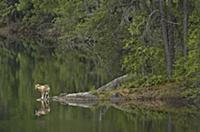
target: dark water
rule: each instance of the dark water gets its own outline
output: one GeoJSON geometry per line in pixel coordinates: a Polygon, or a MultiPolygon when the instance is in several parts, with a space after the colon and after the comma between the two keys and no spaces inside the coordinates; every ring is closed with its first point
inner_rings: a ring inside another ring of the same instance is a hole
{"type": "Polygon", "coordinates": [[[77,57],[77,55],[69,52],[66,56],[62,57],[49,55],[53,52],[42,49],[42,50],[34,46],[34,42],[29,42],[25,43],[22,43],[23,47],[18,46],[16,43],[10,43],[3,48],[0,48],[0,132],[69,132],[200,132],[200,112],[195,114],[191,112],[179,113],[172,113],[151,111],[138,108],[134,108],[129,112],[122,111],[111,106],[104,105],[97,107],[89,108],[85,108],[69,106],[65,106],[55,102],[51,102],[45,108],[51,111],[44,113],[47,115],[38,117],[34,113],[39,110],[44,110],[41,105],[41,103],[36,101],[39,96],[34,90],[34,85],[37,83],[48,83],[51,87],[51,95],[56,95],[61,92],[76,92],[89,90],[99,86],[108,80],[109,80],[109,76],[106,70],[91,63],[86,62],[77,57]],[[9,47],[14,50],[5,50],[9,47]]]}

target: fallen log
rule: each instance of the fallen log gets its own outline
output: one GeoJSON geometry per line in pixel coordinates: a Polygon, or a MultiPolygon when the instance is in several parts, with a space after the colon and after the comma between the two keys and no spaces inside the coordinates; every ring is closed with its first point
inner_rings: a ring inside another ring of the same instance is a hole
{"type": "MultiPolygon", "coordinates": [[[[66,93],[62,93],[58,96],[51,97],[53,101],[64,102],[67,104],[77,102],[93,101],[106,100],[114,101],[119,100],[124,100],[124,98],[121,94],[115,93],[109,97],[105,98],[101,98],[96,95],[92,92],[82,92],[78,93],[72,93],[68,94],[66,93]]],[[[108,91],[121,86],[121,84],[127,81],[133,77],[131,76],[130,76],[126,74],[126,75],[121,76],[113,80],[105,85],[104,85],[96,90],[97,92],[104,91],[108,91]]]]}
{"type": "Polygon", "coordinates": [[[104,85],[97,89],[97,91],[100,91],[98,92],[103,91],[109,91],[113,89],[119,88],[121,85],[123,83],[133,78],[131,77],[133,76],[126,74],[124,75],[119,77],[115,79],[104,85]]]}

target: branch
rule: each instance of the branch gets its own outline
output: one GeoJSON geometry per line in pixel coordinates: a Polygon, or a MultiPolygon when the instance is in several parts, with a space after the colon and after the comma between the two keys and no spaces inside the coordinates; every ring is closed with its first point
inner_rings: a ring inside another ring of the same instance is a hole
{"type": "Polygon", "coordinates": [[[176,23],[172,21],[165,19],[164,20],[164,21],[170,24],[179,25],[181,24],[177,23],[176,23]]]}
{"type": "Polygon", "coordinates": [[[148,19],[146,24],[145,29],[141,37],[143,40],[146,34],[150,28],[150,24],[149,24],[153,15],[158,12],[159,12],[159,10],[155,10],[153,11],[149,14],[148,19]]]}

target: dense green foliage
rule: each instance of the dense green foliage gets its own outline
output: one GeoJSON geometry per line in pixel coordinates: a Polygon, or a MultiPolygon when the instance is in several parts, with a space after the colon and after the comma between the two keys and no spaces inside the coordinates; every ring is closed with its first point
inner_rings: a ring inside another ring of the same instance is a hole
{"type": "Polygon", "coordinates": [[[64,56],[70,51],[77,52],[81,60],[86,60],[91,63],[103,67],[113,77],[122,73],[126,72],[134,74],[138,80],[143,80],[142,83],[155,84],[170,80],[184,81],[188,86],[198,88],[200,85],[200,37],[200,0],[170,0],[166,1],[160,0],[147,0],[145,1],[135,0],[51,0],[4,0],[0,2],[0,14],[1,25],[5,25],[13,23],[19,27],[18,32],[31,36],[35,35],[50,41],[56,40],[57,45],[53,45],[53,50],[57,56],[64,56]],[[116,74],[111,74],[114,70],[116,74]]]}

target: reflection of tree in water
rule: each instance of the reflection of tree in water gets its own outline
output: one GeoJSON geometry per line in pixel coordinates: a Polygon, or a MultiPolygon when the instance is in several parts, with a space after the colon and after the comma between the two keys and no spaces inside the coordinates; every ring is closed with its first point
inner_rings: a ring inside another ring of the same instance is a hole
{"type": "Polygon", "coordinates": [[[104,116],[109,108],[108,106],[102,106],[101,108],[100,106],[99,115],[99,121],[102,121],[103,116],[104,116]]]}
{"type": "Polygon", "coordinates": [[[59,50],[52,47],[48,47],[52,43],[48,42],[30,40],[23,40],[17,41],[13,40],[12,42],[8,41],[0,41],[0,59],[4,57],[4,61],[8,61],[13,64],[2,63],[3,67],[7,67],[10,68],[8,72],[12,73],[16,73],[19,75],[9,75],[9,77],[14,79],[18,81],[19,83],[23,84],[46,83],[54,87],[52,93],[55,94],[62,92],[75,92],[86,91],[92,88],[98,87],[107,81],[109,77],[108,77],[107,73],[103,67],[97,63],[93,62],[94,58],[87,58],[87,56],[70,50],[65,52],[59,50]],[[44,48],[40,45],[46,45],[48,48],[44,48]]]}
{"type": "Polygon", "coordinates": [[[168,132],[173,132],[173,124],[172,120],[171,113],[168,113],[168,125],[167,129],[168,127],[168,132]]]}
{"type": "MultiPolygon", "coordinates": [[[[132,124],[136,124],[134,125],[138,127],[136,128],[135,128],[137,132],[160,132],[164,131],[171,132],[177,131],[178,132],[194,132],[194,130],[199,132],[200,130],[199,123],[200,115],[198,111],[199,108],[197,108],[185,109],[185,111],[184,112],[180,110],[180,111],[169,112],[159,111],[150,110],[134,107],[136,108],[124,109],[119,109],[117,110],[123,111],[125,120],[128,120],[128,123],[132,124]]],[[[122,120],[124,119],[121,117],[119,117],[119,121],[118,123],[125,126],[124,128],[128,128],[127,127],[127,125],[125,121],[123,122],[122,120]]],[[[182,108],[183,111],[184,108],[182,108]]]]}
{"type": "Polygon", "coordinates": [[[40,100],[39,103],[40,101],[41,105],[39,109],[35,110],[35,113],[34,114],[39,117],[42,116],[43,116],[47,115],[50,111],[49,100],[40,100]]]}

